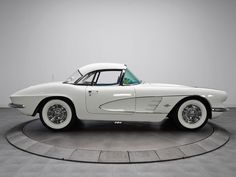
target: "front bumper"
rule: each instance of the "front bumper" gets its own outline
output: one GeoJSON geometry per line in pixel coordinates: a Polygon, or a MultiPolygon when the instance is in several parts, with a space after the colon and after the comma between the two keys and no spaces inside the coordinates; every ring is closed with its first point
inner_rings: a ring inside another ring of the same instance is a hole
{"type": "Polygon", "coordinates": [[[229,110],[229,108],[212,108],[212,112],[225,112],[229,110]]]}
{"type": "Polygon", "coordinates": [[[12,108],[23,108],[26,107],[22,104],[19,104],[9,103],[9,105],[8,106],[12,108]]]}

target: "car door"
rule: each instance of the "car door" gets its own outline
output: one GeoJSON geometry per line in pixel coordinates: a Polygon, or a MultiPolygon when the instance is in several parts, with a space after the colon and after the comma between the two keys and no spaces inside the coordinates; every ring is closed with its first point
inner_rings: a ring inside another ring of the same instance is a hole
{"type": "Polygon", "coordinates": [[[86,106],[87,110],[89,113],[100,114],[130,114],[134,113],[135,109],[135,91],[133,86],[124,86],[120,85],[120,81],[122,74],[122,70],[104,70],[102,71],[98,71],[95,76],[94,80],[94,84],[91,85],[86,87],[86,106]]]}

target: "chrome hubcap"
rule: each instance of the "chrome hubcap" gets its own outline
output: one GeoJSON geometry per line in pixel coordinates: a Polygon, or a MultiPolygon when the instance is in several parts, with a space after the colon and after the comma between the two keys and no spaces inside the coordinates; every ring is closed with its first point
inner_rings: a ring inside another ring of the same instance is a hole
{"type": "Polygon", "coordinates": [[[198,106],[194,105],[191,104],[191,105],[186,106],[183,111],[182,114],[183,118],[186,123],[193,124],[197,122],[201,119],[202,113],[201,109],[198,106]]]}
{"type": "Polygon", "coordinates": [[[67,116],[67,112],[65,108],[62,105],[56,104],[50,107],[49,108],[47,114],[48,118],[52,123],[56,124],[60,124],[66,120],[67,116]]]}

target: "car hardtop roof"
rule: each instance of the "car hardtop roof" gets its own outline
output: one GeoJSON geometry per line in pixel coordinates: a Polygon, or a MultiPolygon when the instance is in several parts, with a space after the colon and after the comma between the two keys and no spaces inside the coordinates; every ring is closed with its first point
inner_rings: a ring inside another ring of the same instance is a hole
{"type": "Polygon", "coordinates": [[[128,67],[124,64],[112,63],[95,63],[87,65],[86,65],[80,68],[79,67],[79,72],[83,75],[87,75],[85,74],[89,73],[93,71],[100,70],[117,69],[125,69],[128,67]]]}

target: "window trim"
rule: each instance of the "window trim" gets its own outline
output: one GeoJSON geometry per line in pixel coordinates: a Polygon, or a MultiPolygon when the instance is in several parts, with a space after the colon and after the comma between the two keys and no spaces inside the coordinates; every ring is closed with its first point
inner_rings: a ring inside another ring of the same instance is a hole
{"type": "Polygon", "coordinates": [[[100,86],[98,85],[97,84],[98,79],[99,81],[100,74],[101,72],[112,71],[119,71],[120,72],[119,81],[115,84],[108,84],[103,86],[109,86],[120,85],[121,83],[121,79],[123,72],[122,74],[122,69],[106,69],[102,70],[98,70],[95,72],[99,73],[97,78],[95,83],[94,81],[92,85],[95,86],[100,86]]]}
{"type": "Polygon", "coordinates": [[[96,75],[96,73],[97,72],[93,71],[89,73],[88,73],[75,81],[74,84],[75,85],[85,86],[89,86],[93,84],[93,81],[96,75]],[[79,82],[89,75],[92,74],[90,75],[94,74],[91,84],[79,84],[79,82]]]}
{"type": "Polygon", "coordinates": [[[121,72],[119,78],[120,76],[119,80],[120,81],[116,83],[118,84],[106,85],[107,86],[111,86],[118,85],[118,86],[122,85],[122,81],[125,73],[125,69],[104,69],[100,70],[97,70],[90,72],[78,79],[74,82],[74,85],[85,86],[98,86],[100,85],[96,85],[98,80],[100,76],[101,71],[102,72],[111,71],[119,71],[121,72]],[[89,75],[90,74],[94,74],[91,84],[79,84],[78,82],[80,81],[89,75]],[[95,80],[96,77],[96,82],[95,80]]]}

